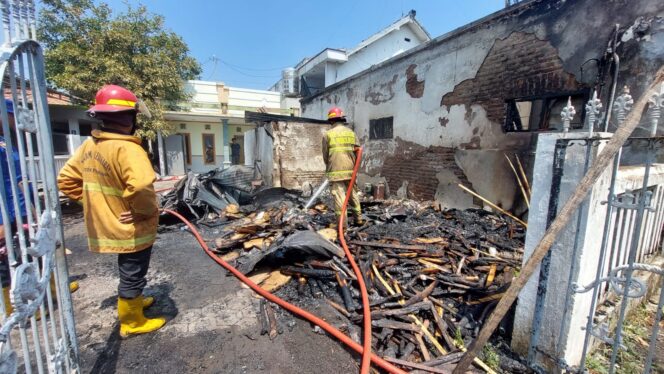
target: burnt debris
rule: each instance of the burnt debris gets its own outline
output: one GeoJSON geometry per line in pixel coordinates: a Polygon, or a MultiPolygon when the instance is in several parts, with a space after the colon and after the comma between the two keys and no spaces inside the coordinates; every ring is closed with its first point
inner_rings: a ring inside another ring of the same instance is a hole
{"type": "MultiPolygon", "coordinates": [[[[439,211],[432,204],[403,200],[364,203],[366,223],[359,227],[352,225],[346,229],[347,240],[365,279],[370,295],[374,349],[378,354],[398,361],[434,367],[453,364],[460,358],[459,352],[477,333],[519,270],[522,261],[525,227],[510,218],[479,209],[439,211]]],[[[356,277],[338,244],[335,215],[322,202],[307,210],[302,210],[305,200],[292,191],[281,189],[268,189],[255,193],[219,181],[217,172],[212,172],[198,178],[185,180],[163,200],[200,218],[202,232],[216,253],[258,283],[297,305],[328,305],[346,321],[340,328],[355,336],[360,330],[362,311],[356,277]],[[212,200],[205,192],[215,195],[212,200]]],[[[263,331],[268,330],[274,338],[274,322],[263,306],[260,317],[263,331]]]]}

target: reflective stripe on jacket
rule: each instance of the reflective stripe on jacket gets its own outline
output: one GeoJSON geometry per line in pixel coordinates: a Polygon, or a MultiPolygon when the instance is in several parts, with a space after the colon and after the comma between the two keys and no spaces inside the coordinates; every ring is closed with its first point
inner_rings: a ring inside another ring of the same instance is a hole
{"type": "Polygon", "coordinates": [[[58,177],[58,185],[61,191],[73,200],[82,201],[90,251],[106,253],[125,253],[138,252],[151,246],[155,242],[158,219],[158,206],[153,185],[155,174],[151,164],[137,137],[94,130],[91,137],[80,146],[62,169],[58,177]],[[137,217],[143,218],[131,224],[123,224],[118,221],[121,212],[131,211],[137,217]]]}
{"type": "Polygon", "coordinates": [[[355,161],[355,157],[354,148],[356,144],[356,140],[355,133],[341,123],[337,123],[333,128],[327,131],[323,139],[323,155],[326,166],[326,176],[331,181],[342,181],[351,179],[355,161]]]}

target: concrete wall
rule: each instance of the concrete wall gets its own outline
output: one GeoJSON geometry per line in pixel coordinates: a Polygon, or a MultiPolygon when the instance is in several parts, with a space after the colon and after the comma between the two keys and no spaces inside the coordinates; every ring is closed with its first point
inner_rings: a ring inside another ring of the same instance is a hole
{"type": "MultiPolygon", "coordinates": [[[[601,239],[604,220],[606,215],[606,206],[601,204],[607,197],[611,171],[607,169],[597,181],[584,204],[582,217],[578,226],[576,215],[558,237],[551,249],[552,255],[548,272],[548,280],[545,284],[546,295],[542,304],[542,313],[539,321],[534,321],[540,276],[540,266],[519,295],[512,338],[512,347],[523,356],[527,355],[534,324],[538,324],[540,335],[537,346],[541,351],[558,358],[559,351],[564,346],[573,344],[576,348],[566,354],[562,351],[561,356],[566,359],[568,364],[578,363],[583,345],[583,335],[579,340],[579,333],[587,320],[580,318],[580,313],[574,314],[574,320],[563,333],[562,341],[559,345],[559,332],[563,320],[571,321],[571,317],[566,315],[565,302],[572,264],[579,264],[571,278],[580,284],[586,284],[594,279],[601,239]],[[579,232],[579,247],[574,258],[575,234],[579,232]],[[566,340],[573,330],[571,341],[566,340]]],[[[558,139],[587,137],[587,133],[543,134],[539,136],[533,175],[531,209],[533,213],[529,215],[528,227],[524,251],[524,263],[528,259],[546,231],[547,226],[555,145],[558,139]]],[[[564,169],[558,199],[558,211],[569,198],[577,186],[584,173],[585,147],[577,145],[568,147],[565,156],[564,169]]],[[[591,299],[582,295],[574,295],[574,302],[579,311],[583,310],[588,313],[591,299]]],[[[537,354],[534,359],[536,363],[552,373],[555,366],[547,356],[537,354]]],[[[593,148],[591,157],[595,158],[607,142],[601,142],[598,147],[593,148]]]]}
{"type": "Polygon", "coordinates": [[[190,102],[194,103],[191,109],[192,112],[201,113],[218,114],[220,107],[219,96],[217,86],[217,82],[209,81],[187,81],[185,84],[185,90],[191,97],[190,102]],[[206,106],[202,107],[195,104],[211,104],[214,106],[206,106]]]}
{"type": "MultiPolygon", "coordinates": [[[[188,133],[190,138],[192,161],[191,165],[187,165],[189,170],[195,172],[205,172],[222,166],[224,161],[223,125],[219,122],[203,122],[181,121],[174,121],[176,134],[188,133]],[[215,164],[204,164],[203,159],[203,134],[214,134],[215,144],[215,164]],[[186,129],[181,129],[181,124],[185,125],[186,129]],[[208,124],[210,129],[205,129],[208,124]]],[[[228,141],[237,135],[244,135],[245,132],[254,128],[254,125],[237,124],[229,123],[228,128],[229,132],[228,141]]]]}
{"type": "MultiPolygon", "coordinates": [[[[273,186],[273,156],[274,150],[272,137],[267,132],[264,125],[244,133],[244,141],[245,145],[244,152],[246,161],[245,165],[253,167],[255,162],[258,167],[265,186],[273,186]]],[[[270,127],[269,123],[267,126],[270,127]]]]}
{"type": "MultiPolygon", "coordinates": [[[[580,364],[587,322],[593,296],[592,291],[571,293],[567,306],[568,285],[572,288],[592,285],[595,280],[600,259],[607,209],[606,203],[611,179],[612,167],[608,167],[593,186],[583,204],[581,217],[577,222],[577,213],[558,236],[550,251],[550,262],[546,282],[540,276],[540,266],[519,294],[514,319],[514,327],[511,344],[515,351],[526,356],[532,343],[537,348],[533,358],[533,363],[543,368],[545,372],[555,372],[556,363],[550,357],[560,357],[566,365],[573,366],[580,364]],[[538,294],[543,295],[539,320],[535,320],[538,294]],[[539,328],[539,337],[536,342],[532,340],[534,328],[539,328]],[[574,250],[576,234],[579,246],[574,250]]],[[[654,191],[652,207],[656,210],[645,214],[641,232],[635,232],[634,222],[636,213],[614,208],[609,227],[608,244],[604,259],[604,270],[600,277],[606,277],[611,269],[627,263],[632,238],[639,237],[636,262],[648,263],[654,254],[661,253],[661,233],[664,214],[664,165],[656,164],[650,170],[648,184],[654,191]]],[[[524,264],[528,259],[546,231],[551,194],[552,168],[556,140],[566,138],[586,138],[588,133],[571,132],[567,134],[542,134],[538,139],[532,190],[531,207],[524,250],[524,264]]],[[[558,200],[558,212],[575,190],[584,174],[585,146],[577,144],[567,147],[558,200]]],[[[642,188],[645,171],[644,166],[622,167],[618,170],[614,192],[618,196],[627,191],[637,191],[642,188]]],[[[591,150],[592,160],[600,153],[608,141],[604,140],[591,150]]],[[[608,289],[599,293],[600,303],[615,291],[608,289]]],[[[601,138],[610,138],[610,133],[600,133],[601,138]]]]}
{"type": "Polygon", "coordinates": [[[185,83],[185,90],[191,96],[190,101],[181,104],[186,107],[193,113],[230,116],[230,117],[243,118],[245,110],[256,110],[259,108],[264,108],[278,112],[282,108],[281,103],[281,95],[277,92],[262,90],[257,90],[226,86],[223,82],[190,80],[185,83]],[[222,106],[227,106],[228,110],[224,112],[222,106]]]}
{"type": "Polygon", "coordinates": [[[339,65],[332,83],[338,82],[382,62],[418,45],[422,43],[409,26],[404,26],[399,29],[392,32],[373,43],[351,55],[348,56],[348,61],[339,65]],[[409,38],[410,42],[405,41],[405,38],[409,38]]]}
{"type": "Polygon", "coordinates": [[[329,129],[329,125],[291,122],[272,122],[273,152],[272,185],[276,187],[283,187],[293,189],[299,189],[307,182],[313,185],[318,185],[324,177],[325,169],[322,153],[322,139],[325,133],[329,129]]]}
{"type": "MultiPolygon", "coordinates": [[[[414,154],[430,147],[454,148],[457,164],[464,170],[469,181],[479,193],[508,209],[514,204],[517,186],[506,162],[496,161],[495,157],[503,152],[528,152],[532,140],[530,133],[506,133],[502,130],[505,119],[505,100],[589,90],[597,76],[597,64],[583,63],[591,59],[602,59],[617,22],[631,33],[619,47],[618,52],[622,56],[618,87],[628,83],[635,98],[640,95],[649,75],[664,62],[661,41],[664,37],[664,3],[656,0],[636,0],[628,2],[599,2],[588,0],[547,1],[534,0],[521,3],[440,37],[336,84],[316,95],[302,100],[303,117],[324,118],[330,106],[339,106],[344,109],[366,150],[363,172],[375,176],[385,175],[385,165],[390,158],[400,158],[407,166],[413,161],[401,154],[405,149],[414,154]],[[369,140],[369,120],[389,116],[394,118],[394,138],[387,140],[369,140]],[[486,178],[482,170],[490,169],[496,179],[486,178]]],[[[411,187],[418,184],[418,179],[407,175],[395,175],[387,180],[392,185],[402,185],[406,180],[411,187]]],[[[454,204],[457,196],[436,193],[436,189],[428,189],[445,203],[454,204]]],[[[602,83],[608,82],[611,76],[602,76],[602,83]]],[[[602,93],[603,103],[608,93],[605,89],[602,93]]]]}
{"type": "Polygon", "coordinates": [[[228,105],[229,107],[228,115],[236,117],[244,117],[244,108],[256,108],[277,109],[281,109],[281,97],[280,93],[276,92],[261,90],[256,90],[233,87],[229,87],[228,105]],[[233,109],[233,107],[242,107],[243,109],[233,109]]]}
{"type": "Polygon", "coordinates": [[[293,97],[287,97],[282,95],[281,98],[281,108],[284,109],[288,109],[292,110],[292,115],[296,116],[300,116],[300,112],[301,108],[299,98],[293,97]]]}

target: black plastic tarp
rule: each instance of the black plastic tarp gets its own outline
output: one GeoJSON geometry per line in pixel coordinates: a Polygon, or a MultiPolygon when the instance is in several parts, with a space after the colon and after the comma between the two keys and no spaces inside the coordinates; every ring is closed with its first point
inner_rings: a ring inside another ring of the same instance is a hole
{"type": "Polygon", "coordinates": [[[251,271],[261,263],[265,263],[273,266],[277,264],[300,262],[310,258],[327,259],[344,256],[343,250],[316,232],[312,231],[305,230],[301,231],[297,231],[287,237],[280,242],[276,242],[266,250],[254,249],[236,260],[238,270],[245,274],[251,271]]]}

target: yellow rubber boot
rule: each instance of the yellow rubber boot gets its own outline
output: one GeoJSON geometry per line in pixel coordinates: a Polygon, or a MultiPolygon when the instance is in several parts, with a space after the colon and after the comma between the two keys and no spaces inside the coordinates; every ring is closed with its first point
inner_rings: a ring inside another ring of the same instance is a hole
{"type": "MultiPolygon", "coordinates": [[[[10,296],[10,287],[3,287],[3,297],[5,305],[5,317],[8,317],[13,311],[13,307],[11,303],[10,296]]],[[[41,318],[41,314],[39,308],[34,315],[38,322],[41,318]]]]}
{"type": "Polygon", "coordinates": [[[154,297],[150,296],[143,296],[143,299],[142,304],[144,309],[148,308],[153,304],[155,300],[154,297]]]}
{"type": "MultiPolygon", "coordinates": [[[[77,281],[71,281],[69,284],[70,293],[73,293],[77,291],[80,287],[79,282],[77,281]]],[[[56,297],[57,293],[56,289],[55,278],[52,276],[50,280],[50,286],[51,292],[54,298],[56,297]]]]}
{"type": "Polygon", "coordinates": [[[2,289],[5,308],[5,317],[8,317],[13,311],[13,307],[11,303],[10,296],[10,287],[3,287],[2,289]]]}
{"type": "Polygon", "coordinates": [[[165,319],[160,317],[152,319],[147,319],[143,313],[143,295],[132,299],[118,298],[118,315],[120,322],[120,336],[124,338],[130,335],[148,333],[155,331],[162,327],[166,323],[165,319]]]}

